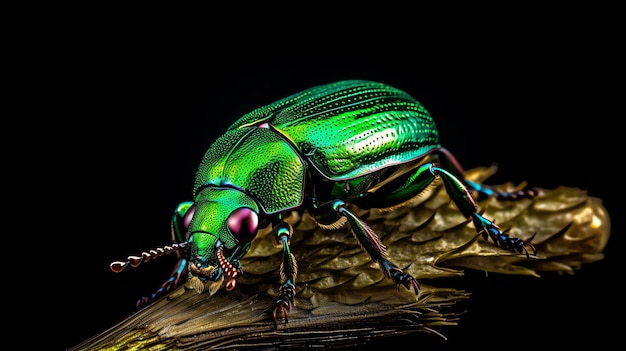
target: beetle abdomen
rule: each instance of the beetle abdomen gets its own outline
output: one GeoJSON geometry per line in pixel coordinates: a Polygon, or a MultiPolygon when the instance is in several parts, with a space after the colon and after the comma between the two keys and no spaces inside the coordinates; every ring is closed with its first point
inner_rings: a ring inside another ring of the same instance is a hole
{"type": "Polygon", "coordinates": [[[358,80],[350,80],[315,87],[260,108],[242,117],[231,128],[266,122],[294,144],[299,151],[326,177],[333,180],[343,180],[358,177],[381,169],[388,166],[405,163],[427,154],[429,150],[440,147],[438,134],[435,123],[426,109],[417,101],[405,92],[381,83],[358,80]]]}

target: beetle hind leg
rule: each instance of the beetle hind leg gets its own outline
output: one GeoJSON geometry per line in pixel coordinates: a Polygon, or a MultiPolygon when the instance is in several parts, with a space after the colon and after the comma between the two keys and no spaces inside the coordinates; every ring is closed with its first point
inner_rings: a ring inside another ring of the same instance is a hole
{"type": "Polygon", "coordinates": [[[448,193],[463,215],[467,218],[471,218],[475,226],[478,233],[482,235],[485,240],[491,238],[494,244],[499,247],[506,249],[512,252],[525,253],[528,259],[530,257],[529,249],[536,255],[536,248],[529,241],[525,241],[519,238],[512,237],[505,233],[493,222],[485,218],[477,212],[478,208],[468,189],[462,181],[447,170],[431,165],[431,172],[440,176],[448,193]]]}
{"type": "MultiPolygon", "coordinates": [[[[374,192],[366,192],[352,202],[359,207],[367,209],[377,206],[386,207],[405,202],[422,192],[436,180],[437,176],[441,178],[448,194],[465,218],[472,219],[478,233],[482,234],[485,239],[491,238],[495,245],[513,252],[526,254],[529,258],[531,250],[536,255],[536,249],[530,242],[510,236],[502,232],[496,224],[488,220],[478,213],[478,207],[469,190],[477,190],[473,185],[485,192],[488,188],[470,181],[468,185],[466,180],[456,174],[458,170],[454,167],[450,170],[437,166],[433,163],[426,163],[418,166],[415,170],[395,179],[374,192]]],[[[537,195],[534,191],[529,191],[525,196],[537,195]]],[[[362,236],[367,238],[367,234],[362,236]]]]}
{"type": "Polygon", "coordinates": [[[512,201],[522,199],[531,199],[541,194],[542,192],[541,188],[533,187],[511,192],[499,191],[488,185],[464,179],[463,174],[465,173],[462,167],[451,152],[443,147],[436,151],[439,156],[442,167],[449,170],[457,177],[463,179],[464,185],[476,192],[480,200],[490,197],[494,197],[499,200],[506,201],[512,201]]]}

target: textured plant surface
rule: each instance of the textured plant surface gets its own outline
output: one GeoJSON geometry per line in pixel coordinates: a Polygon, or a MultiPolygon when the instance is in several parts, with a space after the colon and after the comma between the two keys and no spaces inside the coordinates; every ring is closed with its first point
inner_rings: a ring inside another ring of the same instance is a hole
{"type": "MultiPolygon", "coordinates": [[[[439,333],[437,327],[456,324],[459,316],[453,307],[457,301],[470,298],[469,292],[435,286],[438,278],[461,276],[466,269],[515,275],[535,275],[549,271],[570,274],[585,264],[601,260],[610,232],[610,221],[601,200],[587,195],[585,190],[563,186],[544,190],[537,198],[503,202],[491,198],[477,203],[485,215],[512,236],[532,241],[538,254],[529,258],[497,247],[477,234],[472,222],[460,215],[440,183],[405,206],[391,210],[354,211],[370,225],[386,245],[389,258],[421,282],[421,291],[418,296],[403,287],[397,288],[361,248],[347,226],[334,230],[323,230],[305,213],[294,213],[286,219],[296,229],[290,245],[298,264],[298,281],[295,307],[289,315],[288,323],[275,326],[271,313],[278,286],[282,249],[275,246],[269,228],[260,232],[242,263],[243,272],[234,291],[227,292],[218,284],[206,285],[190,280],[187,285],[130,316],[112,328],[76,346],[73,350],[198,350],[309,348],[338,348],[364,343],[374,338],[417,332],[439,333]]],[[[477,168],[466,173],[467,179],[482,182],[496,171],[492,168],[477,168]]],[[[521,185],[507,183],[494,187],[499,190],[512,192],[520,189],[521,185]]]]}

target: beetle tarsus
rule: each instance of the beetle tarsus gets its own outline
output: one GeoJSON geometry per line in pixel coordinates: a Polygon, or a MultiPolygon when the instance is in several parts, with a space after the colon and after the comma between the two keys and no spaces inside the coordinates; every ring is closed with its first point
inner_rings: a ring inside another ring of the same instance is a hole
{"type": "Polygon", "coordinates": [[[523,199],[531,199],[541,194],[542,194],[542,190],[536,187],[532,187],[534,188],[525,189],[513,192],[500,192],[496,191],[494,192],[496,199],[506,201],[513,201],[523,199]]]}
{"type": "Polygon", "coordinates": [[[483,239],[487,240],[491,237],[492,242],[497,246],[508,250],[512,252],[525,253],[528,259],[530,257],[529,248],[536,256],[537,251],[535,246],[530,243],[534,235],[528,241],[515,237],[513,237],[501,231],[499,227],[494,223],[488,220],[477,213],[473,213],[472,218],[475,226],[480,234],[482,234],[483,239]]]}
{"type": "Polygon", "coordinates": [[[478,195],[478,199],[482,200],[486,199],[490,197],[494,197],[498,200],[503,201],[514,201],[522,199],[531,199],[543,194],[543,189],[536,187],[510,192],[503,191],[499,191],[488,185],[482,184],[465,179],[464,178],[464,182],[467,187],[475,191],[478,195]]]}
{"type": "Polygon", "coordinates": [[[421,287],[415,278],[411,275],[405,272],[394,264],[388,260],[383,258],[379,263],[383,272],[386,277],[392,279],[395,283],[399,289],[400,285],[402,285],[409,290],[413,289],[416,295],[418,295],[421,287]]]}
{"type": "Polygon", "coordinates": [[[288,314],[295,305],[295,301],[294,300],[296,292],[295,291],[295,286],[292,282],[288,281],[281,286],[279,294],[275,302],[272,314],[274,322],[275,327],[277,326],[278,312],[281,311],[286,324],[288,321],[288,314]]]}

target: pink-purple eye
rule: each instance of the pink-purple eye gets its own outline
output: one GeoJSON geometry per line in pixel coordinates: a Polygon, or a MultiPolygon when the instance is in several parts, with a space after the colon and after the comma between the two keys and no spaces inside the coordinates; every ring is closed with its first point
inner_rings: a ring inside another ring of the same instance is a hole
{"type": "Polygon", "coordinates": [[[229,215],[227,223],[228,227],[238,240],[242,242],[249,242],[253,240],[257,233],[258,225],[258,214],[251,209],[244,207],[234,211],[229,215]]]}
{"type": "Polygon", "coordinates": [[[195,212],[196,206],[194,205],[188,209],[183,218],[183,224],[184,228],[189,228],[191,221],[195,212]]]}

